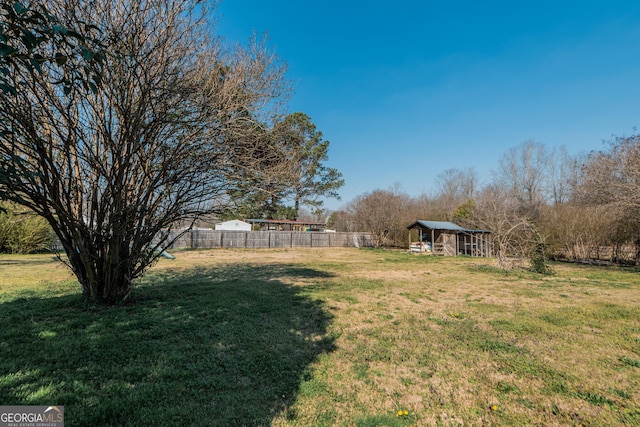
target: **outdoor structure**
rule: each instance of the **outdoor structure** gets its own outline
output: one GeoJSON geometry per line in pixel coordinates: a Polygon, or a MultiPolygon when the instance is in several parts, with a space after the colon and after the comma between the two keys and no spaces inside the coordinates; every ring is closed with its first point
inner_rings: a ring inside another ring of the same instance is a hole
{"type": "Polygon", "coordinates": [[[256,219],[247,219],[247,222],[253,225],[254,230],[257,229],[260,231],[325,231],[326,225],[323,223],[318,223],[301,221],[287,220],[278,220],[256,219]]]}
{"type": "Polygon", "coordinates": [[[230,220],[219,223],[215,224],[215,230],[230,231],[251,231],[252,226],[248,223],[240,220],[230,220]]]}
{"type": "Polygon", "coordinates": [[[485,230],[465,229],[454,223],[450,222],[418,220],[407,227],[409,230],[410,250],[413,252],[423,252],[449,256],[464,255],[482,257],[488,257],[492,256],[492,250],[490,236],[490,232],[485,230]],[[418,230],[418,242],[411,241],[411,230],[418,230]]]}

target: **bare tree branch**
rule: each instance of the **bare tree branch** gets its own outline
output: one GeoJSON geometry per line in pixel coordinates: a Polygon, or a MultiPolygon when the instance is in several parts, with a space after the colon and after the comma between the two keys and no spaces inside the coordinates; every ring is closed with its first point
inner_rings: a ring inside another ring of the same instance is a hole
{"type": "MultiPolygon", "coordinates": [[[[0,167],[6,180],[0,183],[0,191],[5,197],[29,207],[48,220],[64,247],[69,263],[89,297],[113,302],[129,295],[134,279],[141,276],[169,243],[166,231],[178,225],[188,225],[203,215],[220,210],[226,193],[235,186],[240,171],[254,168],[256,158],[248,155],[261,141],[248,131],[257,116],[269,114],[265,108],[274,106],[286,87],[283,77],[283,68],[257,39],[247,48],[226,48],[209,34],[206,3],[183,0],[127,0],[105,1],[59,0],[52,3],[51,8],[66,26],[91,19],[110,44],[101,87],[89,92],[80,87],[64,90],[52,82],[47,70],[37,73],[24,67],[15,67],[26,83],[17,94],[0,99],[0,167]]],[[[80,63],[84,58],[77,56],[68,61],[69,66],[80,63]]],[[[41,47],[45,51],[58,48],[54,43],[41,47]]]]}

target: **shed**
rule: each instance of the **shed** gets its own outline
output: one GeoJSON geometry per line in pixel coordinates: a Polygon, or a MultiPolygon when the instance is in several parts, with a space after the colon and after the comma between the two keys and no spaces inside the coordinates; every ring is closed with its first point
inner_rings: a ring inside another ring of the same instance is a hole
{"type": "Polygon", "coordinates": [[[230,220],[219,223],[215,224],[215,230],[232,231],[251,231],[251,224],[240,220],[230,220]]]}
{"type": "Polygon", "coordinates": [[[491,245],[490,232],[486,230],[466,229],[452,222],[419,220],[406,227],[410,230],[411,237],[411,230],[418,230],[418,242],[410,242],[410,250],[416,252],[428,252],[439,255],[445,255],[449,256],[462,255],[485,257],[492,256],[492,249],[491,245]]]}

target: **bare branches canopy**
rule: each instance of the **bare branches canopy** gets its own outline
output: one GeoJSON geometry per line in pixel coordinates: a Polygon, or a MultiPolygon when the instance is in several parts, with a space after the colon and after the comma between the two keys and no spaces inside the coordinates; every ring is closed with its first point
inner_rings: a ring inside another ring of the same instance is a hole
{"type": "MultiPolygon", "coordinates": [[[[239,171],[253,167],[254,157],[248,156],[260,142],[254,121],[264,117],[286,91],[282,64],[256,39],[248,48],[225,46],[211,35],[207,3],[184,0],[64,0],[50,2],[49,9],[65,28],[72,29],[84,22],[92,22],[108,49],[100,84],[88,91],[81,85],[60,87],[55,78],[70,67],[83,66],[83,51],[61,63],[43,64],[37,70],[17,62],[10,70],[10,78],[19,83],[21,89],[0,99],[0,195],[22,204],[46,218],[65,248],[69,263],[89,297],[111,302],[128,296],[135,278],[141,276],[168,243],[162,231],[221,208],[218,203],[234,184],[239,171]]],[[[60,47],[58,39],[49,39],[34,48],[37,55],[54,55],[60,47]]]]}

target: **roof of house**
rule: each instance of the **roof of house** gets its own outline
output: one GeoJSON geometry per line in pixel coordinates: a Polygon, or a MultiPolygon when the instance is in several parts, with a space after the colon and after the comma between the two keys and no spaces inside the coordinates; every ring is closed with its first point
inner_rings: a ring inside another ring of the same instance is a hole
{"type": "Polygon", "coordinates": [[[282,220],[259,219],[247,219],[246,221],[250,223],[256,223],[261,224],[265,223],[270,224],[281,224],[304,225],[320,225],[324,226],[324,223],[310,222],[305,221],[287,220],[282,219],[282,220]]]}
{"type": "Polygon", "coordinates": [[[467,229],[463,228],[456,224],[452,222],[442,221],[438,221],[418,220],[407,227],[408,229],[419,228],[424,228],[429,229],[450,231],[466,233],[489,233],[489,231],[485,230],[467,229]]]}

